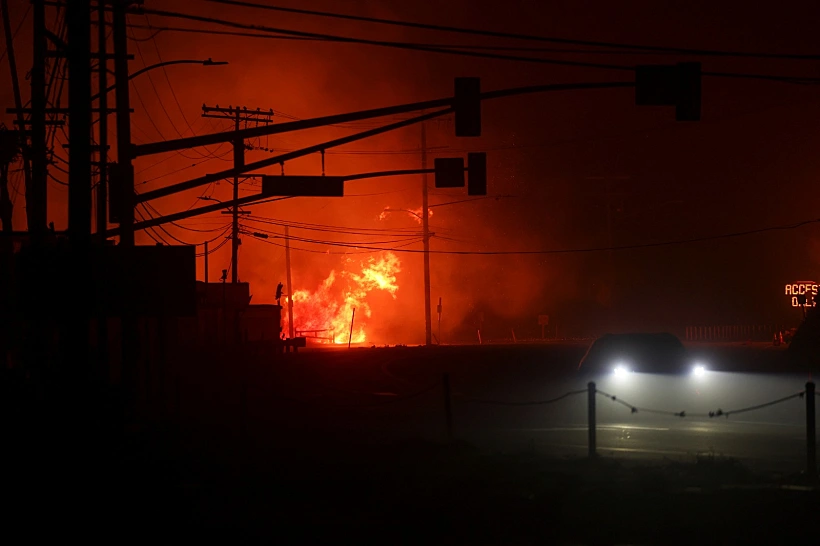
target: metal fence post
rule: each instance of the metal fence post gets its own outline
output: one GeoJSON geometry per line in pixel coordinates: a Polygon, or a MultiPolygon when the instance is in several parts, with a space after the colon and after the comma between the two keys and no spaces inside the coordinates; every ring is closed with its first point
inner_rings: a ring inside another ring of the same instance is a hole
{"type": "Polygon", "coordinates": [[[590,459],[596,458],[596,386],[594,382],[588,382],[588,454],[590,459]]]}
{"type": "Polygon", "coordinates": [[[445,408],[446,420],[447,438],[450,443],[454,440],[452,411],[451,394],[449,373],[444,373],[442,377],[443,384],[445,408]]]}
{"type": "Polygon", "coordinates": [[[807,477],[814,483],[817,479],[816,443],[815,412],[815,386],[814,382],[810,381],[806,383],[805,395],[806,403],[806,419],[807,459],[807,477]]]}

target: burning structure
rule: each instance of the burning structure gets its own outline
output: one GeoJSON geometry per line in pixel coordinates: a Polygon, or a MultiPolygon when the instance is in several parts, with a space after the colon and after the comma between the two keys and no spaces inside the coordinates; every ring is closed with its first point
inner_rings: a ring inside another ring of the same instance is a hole
{"type": "Polygon", "coordinates": [[[294,306],[293,317],[294,325],[297,335],[306,334],[324,343],[363,343],[368,340],[365,327],[372,314],[367,295],[375,291],[383,291],[389,293],[395,300],[398,289],[397,275],[401,270],[401,264],[397,255],[391,252],[385,252],[377,256],[371,256],[365,260],[345,259],[344,268],[337,273],[335,269],[331,271],[327,278],[312,292],[308,290],[296,290],[293,295],[294,306]],[[354,308],[355,312],[351,336],[351,321],[354,316],[354,308]]]}

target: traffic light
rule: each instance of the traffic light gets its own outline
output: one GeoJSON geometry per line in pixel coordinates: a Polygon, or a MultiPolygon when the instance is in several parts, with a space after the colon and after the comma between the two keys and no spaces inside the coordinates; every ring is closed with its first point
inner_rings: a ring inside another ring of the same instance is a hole
{"type": "Polygon", "coordinates": [[[688,63],[678,63],[678,94],[676,106],[676,121],[700,121],[701,111],[701,63],[693,62],[688,63]]]}
{"type": "Polygon", "coordinates": [[[464,176],[464,162],[463,158],[436,158],[434,162],[435,178],[435,188],[447,188],[464,187],[465,183],[464,176]]]}
{"type": "Polygon", "coordinates": [[[280,281],[277,286],[275,295],[275,299],[278,301],[281,300],[283,289],[283,285],[280,281]]]}
{"type": "Polygon", "coordinates": [[[696,62],[691,62],[672,65],[643,65],[636,67],[635,94],[637,106],[676,106],[676,121],[699,121],[701,112],[701,64],[696,62]]]}
{"type": "Polygon", "coordinates": [[[480,78],[474,77],[462,77],[455,78],[454,93],[454,100],[453,105],[455,113],[455,133],[457,137],[476,137],[481,136],[481,103],[480,78]]]}
{"type": "Polygon", "coordinates": [[[468,153],[468,177],[467,181],[468,191],[468,195],[487,196],[486,157],[486,153],[481,152],[468,153]]]}

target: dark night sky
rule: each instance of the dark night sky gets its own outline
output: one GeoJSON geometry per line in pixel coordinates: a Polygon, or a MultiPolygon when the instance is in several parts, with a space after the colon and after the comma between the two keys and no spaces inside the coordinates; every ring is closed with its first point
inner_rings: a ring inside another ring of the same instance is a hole
{"type": "MultiPolygon", "coordinates": [[[[470,149],[488,151],[491,195],[515,196],[436,209],[430,224],[459,241],[433,240],[434,250],[564,249],[608,246],[606,185],[612,193],[612,243],[617,246],[705,236],[797,222],[818,217],[813,181],[820,171],[817,87],[763,81],[704,77],[702,122],[676,124],[672,108],[636,108],[631,90],[588,91],[535,95],[484,104],[484,137],[456,140],[450,123],[429,124],[429,146],[449,146],[435,152],[444,155],[470,149]]],[[[535,330],[535,314],[547,312],[563,323],[589,329],[666,329],[694,323],[753,323],[795,317],[782,292],[785,282],[816,278],[820,252],[817,227],[703,243],[630,251],[531,256],[433,256],[433,297],[443,296],[453,332],[479,308],[495,318],[499,335],[510,327],[535,330]]],[[[161,32],[155,42],[163,59],[212,57],[232,63],[225,68],[174,68],[134,83],[145,103],[135,102],[135,140],[143,142],[189,134],[183,115],[199,133],[228,127],[199,121],[201,103],[273,108],[301,118],[451,95],[453,76],[481,76],[484,90],[527,84],[631,80],[631,72],[469,58],[355,45],[227,37],[161,32]],[[173,104],[172,87],[182,106],[173,104]]],[[[735,2],[473,1],[413,2],[397,1],[276,2],[281,5],[397,19],[576,39],[705,49],[817,54],[816,23],[820,10],[817,2],[764,3],[735,2]]],[[[164,2],[146,0],[146,6],[264,25],[394,41],[569,47],[356,23],[181,0],[164,2]]],[[[262,206],[255,213],[284,220],[367,227],[412,227],[412,218],[376,219],[383,207],[418,208],[420,201],[415,178],[355,182],[349,193],[383,193],[339,201],[321,200],[262,206]]],[[[523,55],[623,65],[700,60],[706,71],[820,76],[817,62],[662,55],[535,53],[523,55]]],[[[418,167],[419,157],[411,152],[420,146],[418,127],[339,149],[382,152],[327,155],[329,174],[418,167]]],[[[420,311],[421,256],[404,253],[398,299],[373,302],[384,341],[417,341],[423,326],[420,311]]],[[[240,261],[260,300],[270,299],[283,266],[280,248],[247,241],[240,261]]],[[[142,180],[184,169],[141,186],[157,187],[227,166],[221,161],[202,162],[193,155],[173,158],[143,174],[142,180]]],[[[316,286],[343,259],[337,255],[296,253],[294,273],[306,289],[316,286]]],[[[259,144],[289,149],[352,132],[348,127],[294,134],[259,144]]],[[[153,41],[141,41],[132,71],[158,59],[153,41]]],[[[64,225],[65,190],[53,187],[50,215],[64,225]]],[[[156,204],[164,212],[189,207],[201,190],[156,204]]],[[[288,164],[290,174],[318,174],[318,156],[288,164]]],[[[150,24],[204,28],[204,24],[150,16],[150,24]]],[[[24,31],[17,40],[21,68],[30,64],[24,31]]],[[[464,192],[433,192],[432,203],[457,200],[464,192]]],[[[229,257],[227,249],[213,258],[212,278],[229,257]]],[[[11,2],[15,25],[26,8],[24,2],[11,2]]],[[[0,88],[6,106],[11,104],[10,84],[0,88]]],[[[230,186],[221,184],[214,196],[227,197],[230,186]]],[[[171,231],[196,243],[196,233],[171,231]]],[[[131,23],[146,24],[146,17],[132,16],[131,23]]],[[[147,157],[142,168],[158,161],[147,157]]],[[[8,64],[0,68],[7,82],[8,64]]]]}

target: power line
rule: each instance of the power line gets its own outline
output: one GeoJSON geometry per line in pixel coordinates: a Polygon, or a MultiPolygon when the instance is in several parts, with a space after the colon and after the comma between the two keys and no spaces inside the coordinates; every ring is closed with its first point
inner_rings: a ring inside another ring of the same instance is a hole
{"type": "MultiPolygon", "coordinates": [[[[526,57],[486,53],[424,46],[416,43],[384,41],[347,37],[302,31],[247,24],[190,14],[153,9],[144,9],[145,13],[163,17],[176,18],[215,24],[240,29],[261,31],[294,36],[314,38],[335,42],[368,45],[383,47],[489,59],[575,67],[627,71],[634,71],[634,66],[572,61],[540,57],[526,57]]],[[[815,78],[749,73],[703,72],[702,75],[709,76],[745,79],[755,79],[805,85],[820,83],[820,78],[815,78]]]]}
{"type": "Polygon", "coordinates": [[[483,196],[474,198],[458,200],[435,204],[429,205],[428,208],[439,207],[443,206],[476,201],[487,199],[493,199],[497,200],[501,198],[508,197],[516,197],[514,196],[500,195],[498,196],[483,196]]]}
{"type": "MultiPolygon", "coordinates": [[[[16,39],[18,33],[25,22],[30,12],[32,6],[30,3],[26,10],[17,27],[14,31],[12,35],[12,42],[16,39]]],[[[8,49],[4,47],[2,54],[0,54],[0,63],[4,60],[7,53],[8,53],[8,49]]]]}
{"type": "MultiPolygon", "coordinates": [[[[791,230],[813,224],[820,223],[820,218],[786,225],[776,226],[717,235],[675,240],[662,242],[615,246],[583,248],[535,250],[473,251],[458,251],[430,250],[429,253],[459,255],[536,255],[589,253],[609,251],[630,250],[635,250],[688,244],[741,237],[767,232],[791,230]]],[[[408,253],[423,253],[423,250],[373,247],[372,250],[385,251],[392,251],[408,253]]],[[[341,243],[336,243],[335,246],[352,246],[341,243]]]]}
{"type": "MultiPolygon", "coordinates": [[[[428,47],[459,49],[471,49],[495,51],[512,51],[569,54],[612,55],[668,55],[668,52],[616,50],[597,49],[599,50],[554,48],[548,47],[524,47],[472,44],[432,43],[417,43],[417,45],[428,47]]],[[[162,32],[173,32],[246,37],[265,39],[314,42],[331,41],[326,39],[276,35],[272,34],[260,33],[191,28],[183,27],[129,24],[127,28],[153,30],[152,34],[145,38],[128,37],[133,41],[146,42],[154,38],[162,32]]]]}
{"type": "Polygon", "coordinates": [[[396,236],[404,236],[405,234],[420,235],[414,228],[395,229],[373,228],[359,228],[343,226],[336,226],[298,222],[284,221],[262,216],[254,215],[249,215],[246,219],[268,224],[275,225],[283,227],[287,226],[291,228],[319,231],[326,231],[335,233],[346,234],[369,235],[369,234],[378,235],[396,234],[396,236]]]}
{"type": "Polygon", "coordinates": [[[535,63],[592,68],[623,70],[632,71],[634,67],[600,63],[590,63],[538,57],[525,57],[456,50],[423,46],[414,43],[385,41],[356,38],[288,29],[276,28],[259,25],[252,25],[197,15],[153,9],[145,9],[144,13],[166,17],[183,19],[242,29],[269,32],[285,35],[320,39],[334,42],[360,44],[402,49],[451,54],[459,56],[465,56],[501,60],[531,62],[535,63]]]}
{"type": "MultiPolygon", "coordinates": [[[[182,117],[192,136],[197,136],[197,134],[193,127],[185,115],[184,111],[176,94],[168,74],[166,66],[162,65],[162,70],[176,105],[182,117]]],[[[202,155],[218,159],[225,156],[216,156],[216,154],[224,144],[220,144],[213,151],[205,147],[207,153],[202,155]]],[[[163,61],[159,47],[154,36],[152,36],[151,40],[157,55],[158,60],[162,63],[163,61]]],[[[150,28],[151,24],[147,15],[145,15],[146,22],[150,28]]]]}
{"type": "Polygon", "coordinates": [[[484,30],[469,28],[411,22],[338,13],[261,4],[253,2],[234,0],[204,0],[207,2],[315,16],[420,29],[491,37],[543,42],[581,46],[636,50],[658,53],[672,53],[701,56],[711,56],[780,59],[820,61],[820,55],[806,54],[751,52],[724,50],[714,50],[647,45],[572,39],[484,30]]]}
{"type": "MultiPolygon", "coordinates": [[[[359,248],[366,248],[370,245],[381,244],[386,244],[403,243],[408,241],[408,239],[418,239],[419,235],[409,235],[405,236],[401,236],[401,239],[397,239],[382,241],[350,242],[344,242],[343,245],[359,248]]],[[[310,239],[292,235],[287,236],[288,239],[317,244],[326,244],[335,245],[343,242],[337,241],[330,241],[310,239]]],[[[283,234],[261,228],[253,228],[265,234],[271,234],[278,238],[284,239],[286,238],[283,234]]]]}
{"type": "MultiPolygon", "coordinates": [[[[191,242],[184,241],[178,238],[169,232],[164,226],[161,225],[157,227],[169,237],[175,241],[183,245],[188,246],[194,246],[191,242]]],[[[150,219],[154,219],[153,215],[146,205],[145,203],[140,203],[150,219]]]]}
{"type": "MultiPolygon", "coordinates": [[[[307,252],[321,254],[340,255],[363,254],[371,254],[375,251],[398,251],[404,247],[421,242],[422,238],[417,239],[391,248],[385,248],[362,250],[354,252],[335,252],[328,250],[318,250],[289,245],[290,249],[307,252]]],[[[282,248],[285,248],[286,245],[282,244],[263,238],[253,237],[253,232],[242,231],[243,234],[251,236],[253,240],[259,241],[268,244],[282,248]]],[[[362,247],[355,247],[360,249],[362,247]]]]}
{"type": "MultiPolygon", "coordinates": [[[[153,77],[149,72],[148,75],[148,80],[153,91],[159,102],[160,107],[174,131],[180,138],[184,138],[184,134],[178,129],[174,120],[170,115],[158,90],[154,82],[153,77]]],[[[193,136],[197,136],[187,119],[182,112],[181,106],[176,98],[176,95],[171,86],[171,92],[182,114],[184,120],[193,136]]],[[[190,150],[200,158],[216,157],[214,153],[206,148],[207,153],[203,153],[195,149],[190,150]]],[[[137,52],[145,68],[147,64],[138,43],[136,44],[137,52]]],[[[178,154],[189,159],[197,159],[197,157],[191,157],[178,150],[178,154]]],[[[170,87],[170,81],[167,76],[167,71],[165,75],[170,87]]],[[[140,101],[145,108],[145,105],[140,98],[140,101]]],[[[155,123],[154,126],[159,131],[155,123]]],[[[162,70],[166,70],[164,66],[162,70]]],[[[161,136],[164,141],[166,139],[161,136]]],[[[161,63],[161,57],[159,57],[160,61],[161,63]]]]}

